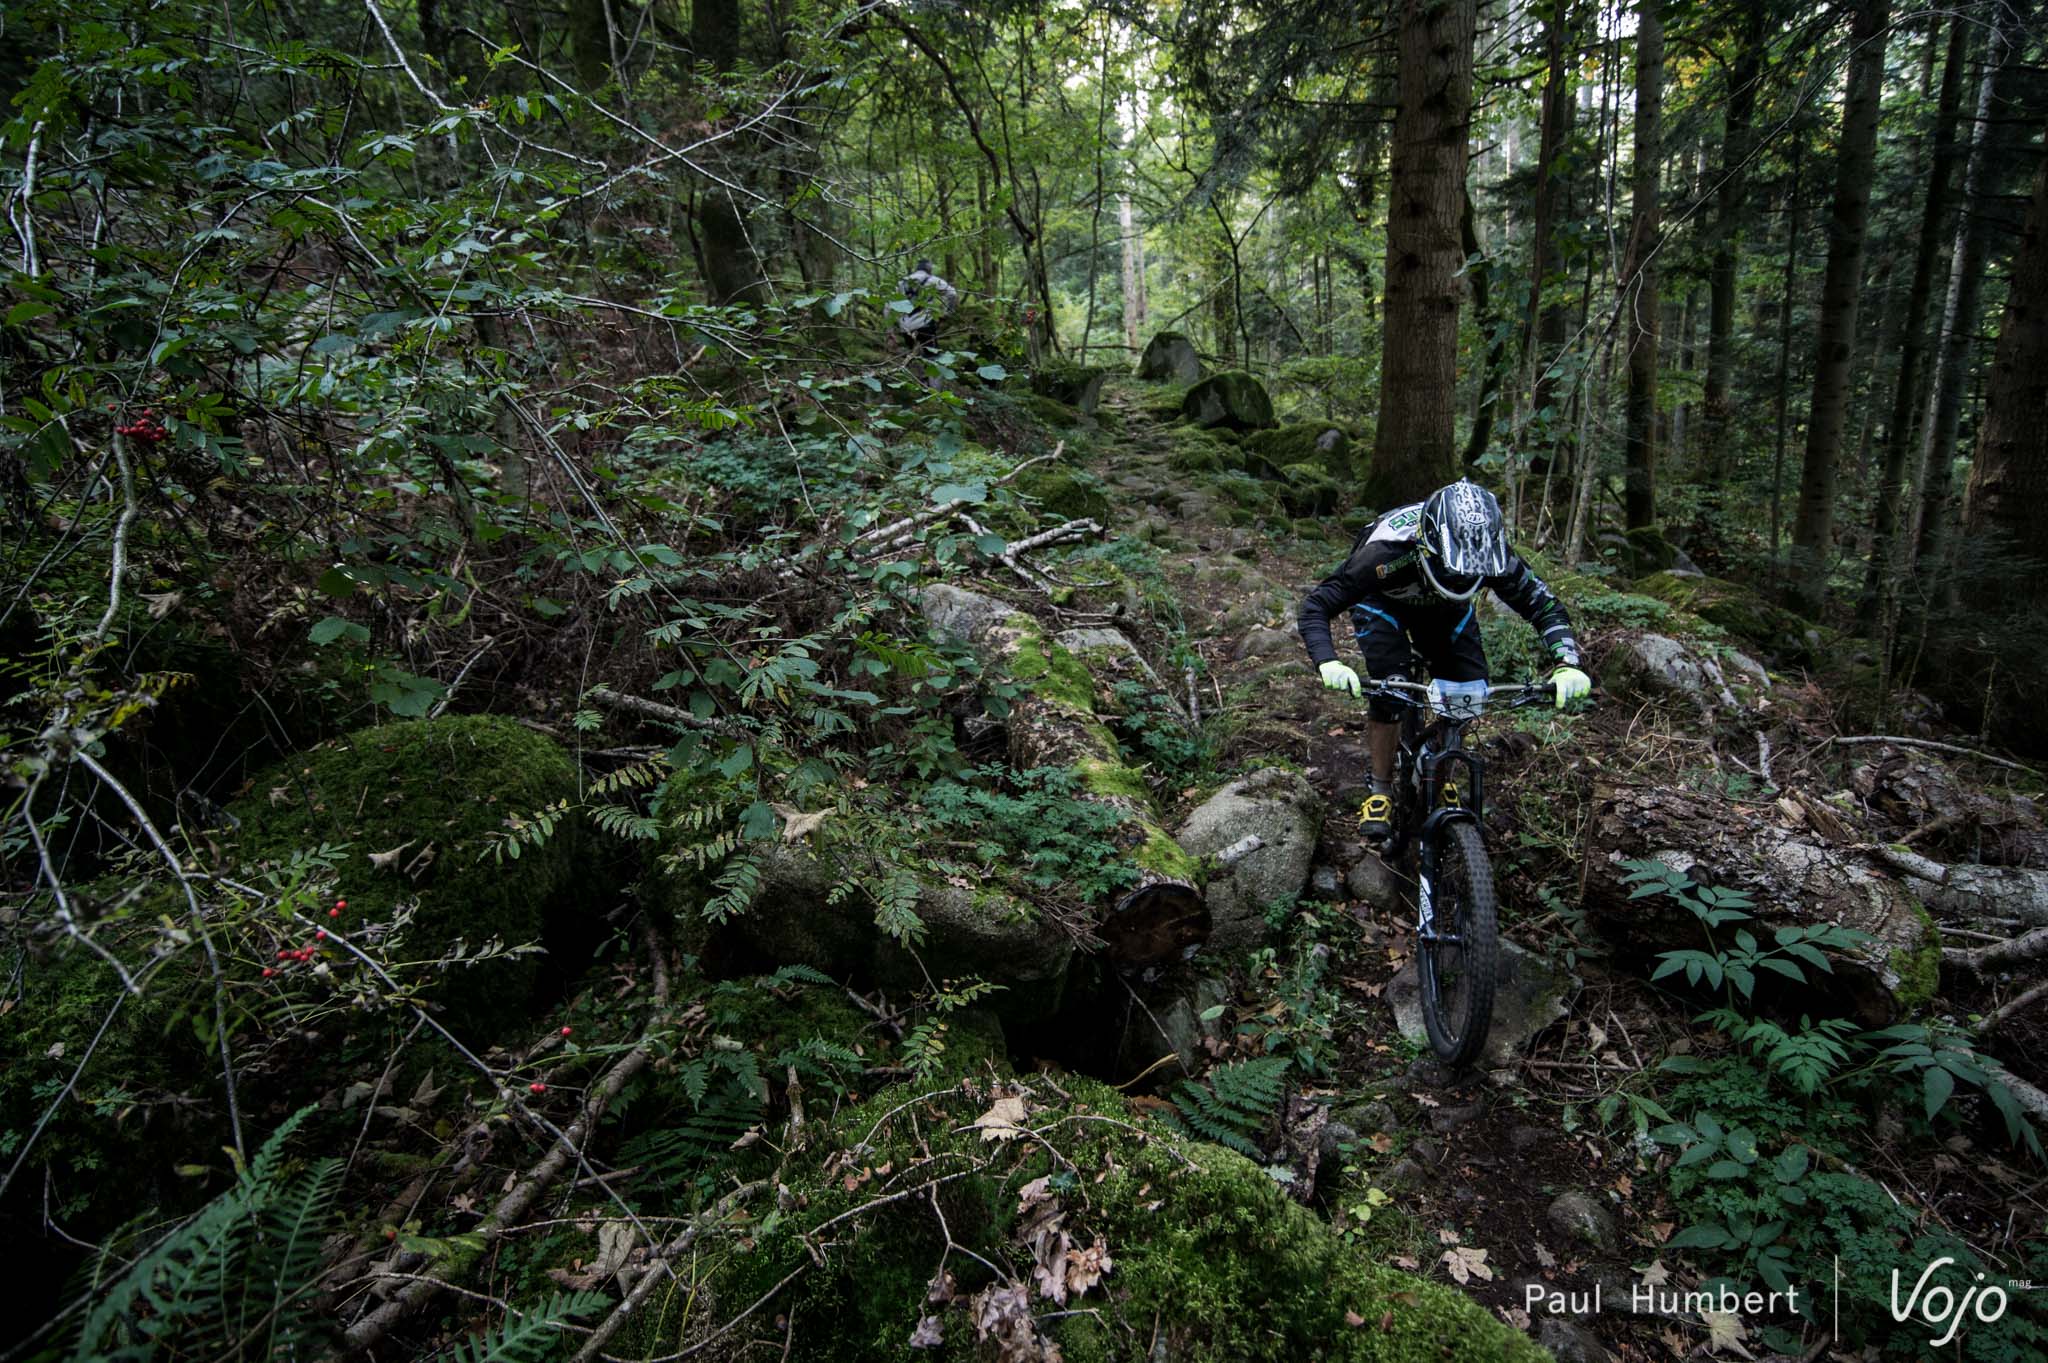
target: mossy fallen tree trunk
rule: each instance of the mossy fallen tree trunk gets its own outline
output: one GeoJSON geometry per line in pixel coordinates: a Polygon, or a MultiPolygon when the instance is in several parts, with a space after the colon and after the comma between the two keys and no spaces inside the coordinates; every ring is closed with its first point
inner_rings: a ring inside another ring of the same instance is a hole
{"type": "Polygon", "coordinates": [[[1010,761],[1018,769],[1064,767],[1074,771],[1085,799],[1113,808],[1123,816],[1120,837],[1138,877],[1136,884],[1105,910],[1095,929],[1119,964],[1148,965],[1172,961],[1207,939],[1210,918],[1200,890],[1201,866],[1163,827],[1141,771],[1126,762],[1116,740],[1094,711],[1095,681],[1082,659],[1046,634],[1032,617],[996,599],[940,583],[922,592],[923,612],[936,630],[973,648],[989,671],[1023,687],[1006,720],[1010,761]]]}
{"type": "Polygon", "coordinates": [[[1879,846],[1872,854],[1903,877],[1908,888],[1933,911],[1957,918],[2014,922],[2031,927],[2048,925],[2048,872],[2016,867],[1941,863],[1896,846],[1879,846]]]}
{"type": "MultiPolygon", "coordinates": [[[[1603,783],[1595,787],[1586,836],[1583,901],[1596,926],[1619,945],[1647,957],[1668,950],[1704,949],[1709,944],[1701,924],[1685,906],[1663,895],[1636,898],[1637,885],[1625,879],[1627,861],[1658,860],[1701,885],[1743,891],[1753,900],[1754,921],[1725,924],[1715,932],[1715,944],[1731,949],[1736,931],[1745,930],[1767,945],[1777,929],[1829,923],[1867,934],[1872,941],[1860,952],[1836,955],[1832,974],[1806,968],[1808,990],[1870,1025],[1880,1025],[1931,995],[1940,965],[1940,934],[1907,885],[1880,872],[1855,848],[1835,845],[1809,829],[1788,827],[1776,820],[1773,806],[1739,804],[1681,789],[1603,783]]],[[[1818,1002],[1801,1005],[1819,1015],[1818,1002]]]]}

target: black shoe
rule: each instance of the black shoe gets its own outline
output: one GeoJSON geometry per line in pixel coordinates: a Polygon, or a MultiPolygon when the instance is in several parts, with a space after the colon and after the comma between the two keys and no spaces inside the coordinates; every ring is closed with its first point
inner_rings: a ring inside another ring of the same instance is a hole
{"type": "Polygon", "coordinates": [[[1390,795],[1375,793],[1368,796],[1360,809],[1360,828],[1362,836],[1369,840],[1383,841],[1391,837],[1393,808],[1390,795]]]}

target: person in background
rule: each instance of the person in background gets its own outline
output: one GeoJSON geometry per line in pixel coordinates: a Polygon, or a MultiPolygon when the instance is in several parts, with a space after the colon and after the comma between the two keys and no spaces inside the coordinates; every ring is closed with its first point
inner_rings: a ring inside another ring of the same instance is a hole
{"type": "Polygon", "coordinates": [[[900,314],[897,324],[913,360],[936,346],[940,317],[951,315],[958,307],[959,297],[957,289],[935,270],[930,260],[922,258],[901,283],[902,296],[913,305],[911,310],[900,314]]]}

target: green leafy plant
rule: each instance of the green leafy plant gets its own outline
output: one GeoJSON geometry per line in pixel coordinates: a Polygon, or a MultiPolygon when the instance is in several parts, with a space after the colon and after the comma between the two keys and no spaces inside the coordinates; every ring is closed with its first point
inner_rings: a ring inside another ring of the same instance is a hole
{"type": "Polygon", "coordinates": [[[1269,1125],[1285,1088],[1292,1061],[1288,1057],[1275,1055],[1235,1061],[1212,1069],[1203,1079],[1183,1081],[1174,1091],[1169,1121],[1185,1132],[1222,1144],[1257,1159],[1262,1153],[1253,1138],[1269,1125]]]}

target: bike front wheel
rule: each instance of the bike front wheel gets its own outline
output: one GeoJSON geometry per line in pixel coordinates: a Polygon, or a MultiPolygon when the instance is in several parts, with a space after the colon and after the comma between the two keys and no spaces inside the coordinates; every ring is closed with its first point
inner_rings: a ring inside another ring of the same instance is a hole
{"type": "Polygon", "coordinates": [[[1491,867],[1478,824],[1461,819],[1444,824],[1437,838],[1436,870],[1430,885],[1431,904],[1418,950],[1422,1010],[1427,1033],[1436,1056],[1447,1065],[1463,1067],[1479,1057],[1490,1028],[1499,960],[1497,899],[1491,867]]]}

